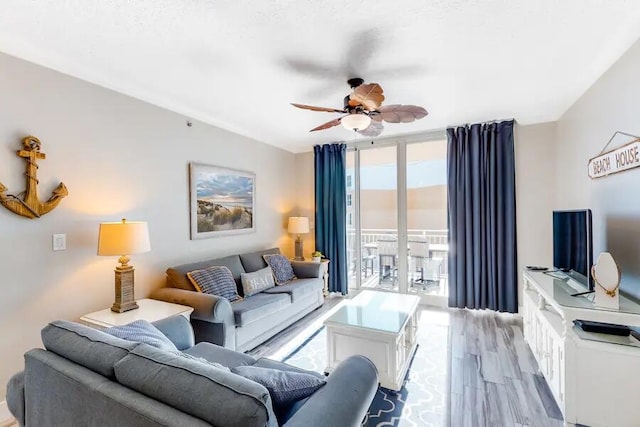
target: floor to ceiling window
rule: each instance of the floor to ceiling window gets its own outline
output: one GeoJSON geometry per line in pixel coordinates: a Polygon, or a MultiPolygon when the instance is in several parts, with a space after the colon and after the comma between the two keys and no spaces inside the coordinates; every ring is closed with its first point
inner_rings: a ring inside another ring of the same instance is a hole
{"type": "Polygon", "coordinates": [[[375,144],[350,150],[347,154],[347,236],[349,271],[349,287],[354,288],[368,288],[406,293],[415,293],[425,297],[426,302],[441,305],[446,303],[447,287],[447,234],[446,141],[441,134],[436,138],[426,138],[423,142],[375,144]]]}

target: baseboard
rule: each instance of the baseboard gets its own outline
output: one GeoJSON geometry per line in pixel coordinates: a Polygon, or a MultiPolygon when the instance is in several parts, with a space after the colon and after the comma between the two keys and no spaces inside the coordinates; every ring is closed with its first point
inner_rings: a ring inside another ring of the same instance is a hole
{"type": "Polygon", "coordinates": [[[1,403],[0,401],[0,427],[6,427],[15,425],[15,420],[9,411],[6,401],[2,401],[1,403]]]}

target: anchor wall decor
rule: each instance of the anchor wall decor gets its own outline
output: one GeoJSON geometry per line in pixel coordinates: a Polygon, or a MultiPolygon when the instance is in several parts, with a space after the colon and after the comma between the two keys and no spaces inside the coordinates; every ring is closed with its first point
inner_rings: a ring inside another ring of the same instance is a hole
{"type": "Polygon", "coordinates": [[[8,189],[0,182],[0,202],[4,207],[17,214],[31,219],[38,218],[54,209],[68,193],[66,186],[61,182],[52,193],[52,196],[45,202],[38,200],[37,186],[39,182],[37,178],[37,172],[38,168],[37,161],[46,159],[45,154],[40,151],[42,145],[39,139],[33,136],[23,138],[22,143],[24,148],[17,151],[17,155],[25,159],[26,163],[26,191],[17,195],[5,194],[8,189]]]}

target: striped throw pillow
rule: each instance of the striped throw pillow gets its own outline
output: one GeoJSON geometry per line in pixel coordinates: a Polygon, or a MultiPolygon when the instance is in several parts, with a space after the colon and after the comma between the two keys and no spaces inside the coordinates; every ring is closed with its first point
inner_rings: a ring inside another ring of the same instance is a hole
{"type": "Polygon", "coordinates": [[[222,297],[232,302],[242,299],[238,293],[235,281],[231,272],[227,266],[212,266],[204,269],[197,270],[187,273],[187,276],[198,292],[210,294],[222,297]]]}

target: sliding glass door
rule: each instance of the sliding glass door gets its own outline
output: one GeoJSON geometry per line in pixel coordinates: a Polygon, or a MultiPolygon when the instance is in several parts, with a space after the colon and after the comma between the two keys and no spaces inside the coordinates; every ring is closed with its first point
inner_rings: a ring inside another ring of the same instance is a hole
{"type": "Polygon", "coordinates": [[[378,288],[397,291],[399,284],[397,266],[397,239],[398,235],[397,220],[397,174],[396,149],[392,146],[347,152],[347,241],[350,264],[349,273],[349,287],[354,288],[378,288]]]}
{"type": "Polygon", "coordinates": [[[448,292],[447,271],[448,246],[447,233],[447,172],[446,163],[447,147],[446,140],[429,141],[407,144],[406,168],[407,202],[406,206],[409,253],[409,291],[427,296],[429,302],[440,305],[446,305],[448,292]]]}
{"type": "Polygon", "coordinates": [[[446,269],[447,250],[446,141],[438,134],[438,138],[410,143],[404,142],[372,143],[366,147],[356,147],[347,153],[347,221],[348,231],[349,287],[357,289],[370,289],[406,293],[414,293],[425,297],[425,302],[438,305],[446,305],[447,280],[446,269]]]}

